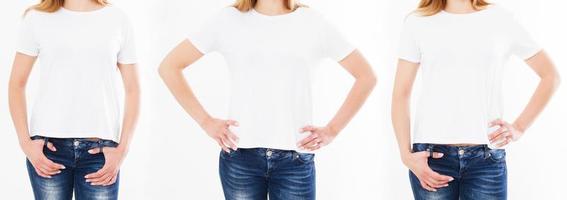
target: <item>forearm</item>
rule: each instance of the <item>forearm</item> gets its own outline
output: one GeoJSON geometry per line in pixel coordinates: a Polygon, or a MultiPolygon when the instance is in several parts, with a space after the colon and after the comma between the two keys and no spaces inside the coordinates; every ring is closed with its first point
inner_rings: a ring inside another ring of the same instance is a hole
{"type": "Polygon", "coordinates": [[[336,135],[345,127],[358,111],[362,106],[368,97],[374,87],[376,83],[376,79],[372,76],[370,77],[358,78],[355,82],[350,91],[347,97],[340,108],[332,119],[327,125],[336,135]]]}
{"type": "Polygon", "coordinates": [[[25,86],[19,86],[15,83],[11,82],[9,84],[9,107],[12,119],[20,144],[21,145],[27,142],[31,141],[29,133],[27,115],[27,111],[25,90],[25,86]]]}
{"type": "Polygon", "coordinates": [[[211,118],[204,108],[197,99],[187,82],[183,75],[181,70],[172,69],[168,69],[164,67],[160,67],[160,75],[170,91],[182,107],[197,123],[201,124],[208,119],[211,118]]]}
{"type": "Polygon", "coordinates": [[[402,158],[410,153],[411,153],[411,144],[410,133],[411,129],[410,122],[409,98],[405,97],[395,97],[392,101],[392,114],[391,112],[393,126],[399,149],[402,158]]]}
{"type": "Polygon", "coordinates": [[[559,84],[559,79],[557,75],[550,75],[546,77],[542,77],[537,87],[530,100],[522,112],[514,122],[513,124],[516,128],[522,132],[525,132],[526,129],[530,127],[537,117],[543,110],[555,92],[559,84]]]}
{"type": "Polygon", "coordinates": [[[131,89],[131,91],[127,91],[125,97],[125,101],[124,116],[122,125],[122,129],[120,139],[120,143],[118,147],[127,150],[129,147],[132,138],[135,131],[137,122],[139,117],[140,103],[140,93],[139,88],[131,89]]]}

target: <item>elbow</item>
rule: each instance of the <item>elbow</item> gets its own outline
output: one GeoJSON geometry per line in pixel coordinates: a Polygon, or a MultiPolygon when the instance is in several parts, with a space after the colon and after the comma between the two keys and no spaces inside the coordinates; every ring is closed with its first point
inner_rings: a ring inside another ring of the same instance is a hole
{"type": "Polygon", "coordinates": [[[357,81],[359,81],[365,85],[371,90],[376,86],[377,82],[377,78],[375,74],[371,71],[370,73],[364,75],[357,78],[357,81]]]}
{"type": "Polygon", "coordinates": [[[542,81],[544,81],[548,83],[553,91],[556,91],[558,89],[561,82],[561,78],[559,74],[560,73],[554,72],[556,73],[551,74],[548,76],[544,77],[542,81]]]}
{"type": "Polygon", "coordinates": [[[158,73],[161,78],[162,78],[163,80],[166,75],[168,70],[167,69],[162,63],[158,68],[158,73]]]}

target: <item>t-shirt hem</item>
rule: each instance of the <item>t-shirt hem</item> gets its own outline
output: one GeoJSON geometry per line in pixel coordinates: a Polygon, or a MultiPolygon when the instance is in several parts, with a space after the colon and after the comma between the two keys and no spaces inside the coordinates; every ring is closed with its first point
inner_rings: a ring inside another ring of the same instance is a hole
{"type": "Polygon", "coordinates": [[[90,133],[88,134],[83,133],[85,132],[65,132],[63,135],[63,132],[55,131],[31,131],[30,133],[30,137],[37,136],[41,136],[55,138],[97,138],[105,140],[111,140],[117,143],[119,143],[119,141],[118,136],[109,136],[105,134],[92,134],[92,132],[88,131],[86,131],[90,133]]]}
{"type": "Polygon", "coordinates": [[[423,143],[428,144],[473,144],[484,145],[488,144],[488,138],[484,140],[478,139],[414,139],[412,143],[413,144],[423,143]]]}
{"type": "Polygon", "coordinates": [[[294,151],[301,153],[306,153],[315,154],[316,151],[310,151],[302,150],[296,147],[285,146],[275,145],[257,145],[247,144],[241,145],[243,144],[238,144],[237,147],[240,148],[248,149],[253,148],[264,148],[277,150],[294,151]]]}

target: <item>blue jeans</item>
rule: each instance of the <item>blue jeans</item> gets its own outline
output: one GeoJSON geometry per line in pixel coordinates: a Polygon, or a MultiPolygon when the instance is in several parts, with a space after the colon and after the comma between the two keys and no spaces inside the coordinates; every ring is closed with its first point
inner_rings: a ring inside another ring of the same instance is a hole
{"type": "Polygon", "coordinates": [[[95,172],[102,168],[105,162],[103,153],[93,154],[89,154],[87,151],[94,148],[111,147],[116,147],[118,143],[108,140],[95,140],[89,139],[67,138],[63,139],[49,138],[39,136],[35,136],[31,139],[35,139],[45,140],[46,144],[50,141],[58,151],[53,152],[45,146],[43,151],[47,158],[56,163],[64,165],[66,168],[61,170],[60,174],[53,175],[52,178],[45,178],[38,175],[28,159],[27,164],[28,172],[36,200],[49,200],[53,199],[60,200],[71,200],[74,192],[76,200],[97,199],[104,199],[106,200],[117,199],[119,181],[109,186],[93,186],[86,182],[85,175],[95,172]]]}
{"type": "Polygon", "coordinates": [[[225,197],[228,200],[265,200],[269,197],[270,200],[315,200],[315,177],[314,154],[299,153],[295,151],[269,149],[263,148],[253,148],[251,149],[239,149],[229,153],[222,151],[220,152],[219,171],[225,197]]]}
{"type": "Polygon", "coordinates": [[[429,166],[435,171],[443,175],[451,176],[455,179],[450,182],[448,187],[440,188],[435,192],[431,192],[423,189],[417,177],[410,171],[410,180],[415,199],[418,200],[428,200],[432,199],[447,200],[502,200],[507,198],[507,171],[505,158],[506,154],[504,149],[491,149],[484,145],[460,147],[455,146],[431,144],[413,144],[413,152],[427,151],[432,152],[439,152],[445,155],[441,158],[437,159],[429,157],[428,162],[429,166]]]}

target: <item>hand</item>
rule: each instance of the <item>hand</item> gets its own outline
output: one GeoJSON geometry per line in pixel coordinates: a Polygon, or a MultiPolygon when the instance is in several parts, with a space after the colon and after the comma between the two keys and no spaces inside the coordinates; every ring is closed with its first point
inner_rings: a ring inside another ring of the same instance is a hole
{"type": "Polygon", "coordinates": [[[517,141],[524,133],[524,132],[520,130],[513,125],[503,120],[499,119],[498,119],[496,120],[495,120],[490,123],[490,127],[492,127],[499,126],[500,128],[493,132],[488,135],[490,143],[494,145],[497,148],[503,147],[513,141],[517,141]]]}
{"type": "MultiPolygon", "coordinates": [[[[434,192],[438,189],[443,187],[447,187],[449,182],[454,180],[454,178],[449,176],[442,175],[434,171],[429,167],[428,163],[428,159],[431,153],[427,151],[422,151],[420,152],[410,153],[403,157],[403,161],[406,166],[414,173],[419,180],[422,187],[427,190],[434,192]]],[[[433,158],[436,159],[443,157],[443,153],[433,152],[433,158]]]]}
{"type": "MultiPolygon", "coordinates": [[[[39,139],[37,140],[30,140],[22,144],[22,148],[28,159],[34,168],[37,174],[42,177],[47,178],[52,178],[52,176],[61,173],[61,169],[65,169],[65,166],[54,162],[48,159],[43,152],[43,148],[45,144],[45,140],[39,139]]],[[[57,151],[54,145],[50,142],[48,142],[47,147],[49,150],[54,152],[57,151]]]]}
{"type": "Polygon", "coordinates": [[[103,147],[101,153],[99,147],[95,148],[88,151],[89,154],[95,154],[102,153],[104,154],[105,162],[104,166],[96,172],[88,174],[84,177],[86,181],[91,183],[91,185],[95,185],[106,186],[114,184],[117,180],[120,167],[123,161],[126,156],[126,150],[120,147],[103,147]]]}
{"type": "Polygon", "coordinates": [[[229,130],[229,126],[238,126],[238,122],[231,120],[223,120],[214,118],[210,118],[203,121],[201,126],[211,138],[213,138],[224,151],[230,152],[230,148],[235,151],[237,150],[237,143],[239,139],[236,135],[229,130]]]}
{"type": "Polygon", "coordinates": [[[327,145],[331,143],[338,133],[334,132],[331,128],[327,127],[322,127],[306,126],[306,127],[301,128],[300,133],[310,132],[311,134],[299,142],[297,144],[298,148],[301,149],[310,151],[314,151],[319,149],[322,147],[327,145]]]}

